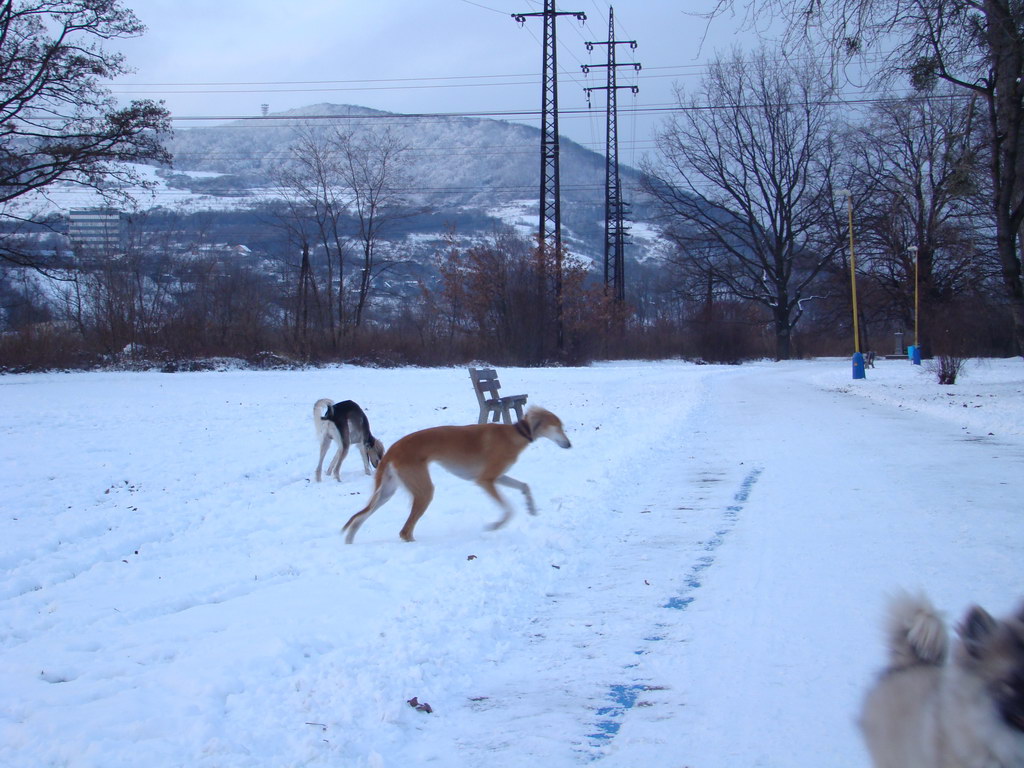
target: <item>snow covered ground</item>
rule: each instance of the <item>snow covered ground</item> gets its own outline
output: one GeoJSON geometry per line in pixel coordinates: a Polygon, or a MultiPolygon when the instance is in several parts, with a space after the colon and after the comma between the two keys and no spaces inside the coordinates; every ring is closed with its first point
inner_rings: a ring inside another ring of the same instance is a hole
{"type": "MultiPolygon", "coordinates": [[[[126,166],[131,168],[147,186],[125,186],[122,191],[133,198],[142,210],[159,207],[184,213],[194,213],[198,211],[226,211],[247,209],[274,196],[274,191],[270,189],[251,190],[249,194],[233,196],[194,193],[188,190],[169,186],[154,166],[130,163],[126,166]]],[[[59,182],[48,187],[44,190],[23,196],[17,204],[27,210],[36,210],[67,215],[70,210],[104,207],[108,204],[97,191],[68,182],[59,182]]],[[[181,176],[210,177],[220,175],[211,172],[178,172],[181,176]]]]}
{"type": "Polygon", "coordinates": [[[695,768],[867,766],[854,721],[863,690],[884,659],[878,623],[887,594],[924,587],[953,620],[974,600],[1000,614],[1023,598],[1024,363],[974,360],[955,387],[940,387],[928,373],[903,361],[880,361],[864,381],[851,380],[849,360],[832,360],[720,367],[671,362],[607,364],[585,368],[501,370],[502,386],[560,414],[574,447],[567,451],[545,441],[528,448],[511,474],[531,484],[541,514],[526,516],[518,493],[508,496],[519,512],[506,529],[484,532],[499,512],[479,489],[436,470],[437,495],[409,545],[398,539],[408,500],[400,493],[345,546],[338,529],[367,500],[371,482],[354,453],[342,467],[342,482],[311,483],[316,457],[310,409],[318,397],[358,400],[386,445],[415,428],[474,421],[477,410],[465,369],[334,369],[280,372],[38,374],[0,377],[0,766],[368,766],[579,766],[695,768]]]}

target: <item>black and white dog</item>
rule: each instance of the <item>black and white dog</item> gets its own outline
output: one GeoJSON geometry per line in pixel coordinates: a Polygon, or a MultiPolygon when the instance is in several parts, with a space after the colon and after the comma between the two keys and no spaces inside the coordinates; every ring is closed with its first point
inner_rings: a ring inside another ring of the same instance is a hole
{"type": "Polygon", "coordinates": [[[334,403],[330,399],[322,398],[313,405],[313,417],[320,453],[315,475],[316,481],[321,482],[323,461],[333,439],[338,445],[338,450],[328,467],[327,474],[340,481],[339,472],[341,464],[348,452],[350,445],[357,444],[363,460],[365,474],[372,475],[371,467],[376,468],[385,450],[384,445],[372,435],[367,417],[358,404],[350,400],[334,403]]]}

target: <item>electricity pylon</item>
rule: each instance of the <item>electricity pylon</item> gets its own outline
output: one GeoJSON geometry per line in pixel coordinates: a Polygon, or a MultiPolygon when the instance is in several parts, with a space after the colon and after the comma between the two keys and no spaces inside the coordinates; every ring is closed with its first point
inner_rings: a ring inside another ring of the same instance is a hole
{"type": "Polygon", "coordinates": [[[562,289],[562,256],[560,214],[559,147],[558,120],[556,39],[556,20],[558,16],[570,15],[582,22],[587,20],[584,12],[558,12],[555,8],[555,0],[544,0],[543,12],[516,13],[511,16],[522,25],[528,17],[542,17],[544,24],[542,92],[542,122],[539,230],[538,241],[543,265],[549,256],[553,257],[555,266],[554,286],[556,309],[556,344],[560,353],[564,348],[562,289]]]}
{"type": "Polygon", "coordinates": [[[583,65],[582,70],[587,74],[591,68],[607,68],[607,86],[585,88],[589,100],[591,91],[602,90],[607,91],[606,134],[605,217],[604,270],[605,293],[621,306],[625,299],[624,253],[625,226],[624,221],[624,206],[622,201],[618,161],[617,110],[617,91],[621,88],[628,88],[636,95],[638,86],[617,86],[617,67],[630,65],[636,72],[642,68],[639,63],[616,63],[616,45],[628,45],[634,50],[637,46],[636,40],[616,41],[615,36],[613,8],[609,8],[609,32],[607,41],[586,43],[587,50],[592,51],[595,46],[607,46],[607,65],[583,65]]]}

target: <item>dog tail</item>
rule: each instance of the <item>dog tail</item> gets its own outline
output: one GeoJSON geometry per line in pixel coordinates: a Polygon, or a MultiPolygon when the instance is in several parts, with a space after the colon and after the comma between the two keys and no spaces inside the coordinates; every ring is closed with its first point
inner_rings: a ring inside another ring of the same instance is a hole
{"type": "Polygon", "coordinates": [[[363,509],[353,515],[345,524],[341,530],[346,534],[346,543],[351,544],[360,527],[376,510],[390,499],[399,485],[399,480],[393,469],[389,456],[385,455],[378,466],[374,478],[374,490],[368,503],[363,509]]]}
{"type": "Polygon", "coordinates": [[[313,406],[313,412],[312,412],[317,442],[320,443],[325,428],[324,423],[324,412],[333,405],[333,401],[328,398],[322,398],[317,400],[313,406]]]}
{"type": "Polygon", "coordinates": [[[945,622],[928,599],[922,595],[912,595],[904,593],[893,598],[889,607],[887,628],[891,671],[918,665],[938,666],[944,663],[948,648],[948,637],[945,622]]]}

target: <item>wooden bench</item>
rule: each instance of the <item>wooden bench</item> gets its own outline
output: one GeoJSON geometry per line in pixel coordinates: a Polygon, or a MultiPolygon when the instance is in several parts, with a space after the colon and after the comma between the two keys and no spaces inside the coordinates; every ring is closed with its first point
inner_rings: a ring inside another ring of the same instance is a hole
{"type": "Polygon", "coordinates": [[[500,384],[495,370],[488,368],[482,369],[470,368],[469,371],[480,408],[478,423],[486,423],[489,419],[498,422],[500,416],[502,421],[507,424],[512,423],[510,410],[514,409],[518,420],[522,419],[525,405],[527,400],[527,395],[502,396],[499,393],[500,384]]]}

